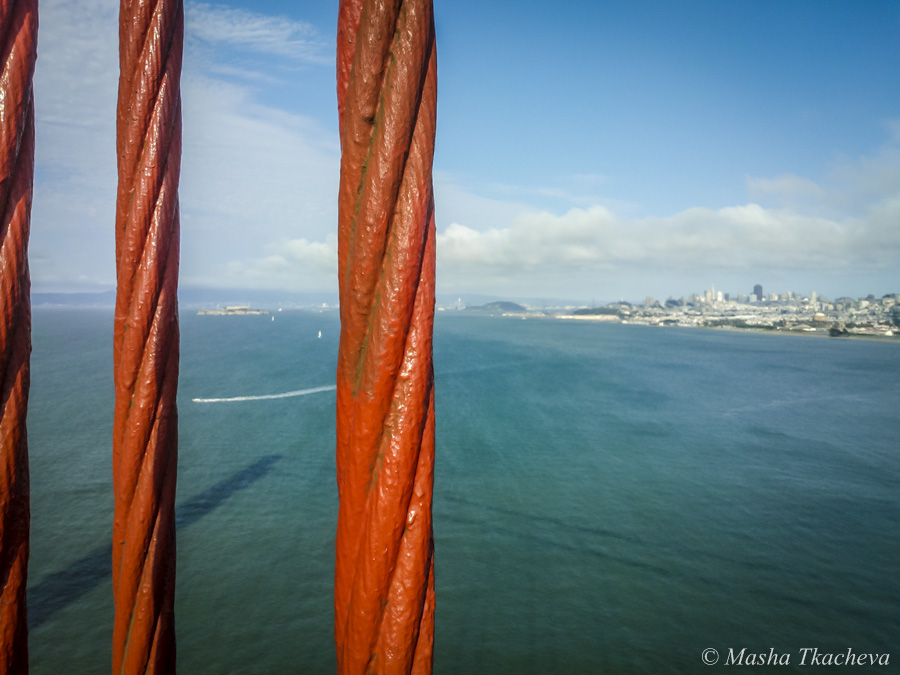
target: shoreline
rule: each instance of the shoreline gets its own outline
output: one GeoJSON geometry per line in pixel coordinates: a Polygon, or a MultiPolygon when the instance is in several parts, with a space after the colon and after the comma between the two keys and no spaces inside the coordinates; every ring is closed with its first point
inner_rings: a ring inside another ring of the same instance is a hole
{"type": "Polygon", "coordinates": [[[578,322],[640,326],[655,328],[674,328],[695,329],[741,333],[781,335],[796,337],[825,338],[836,340],[852,340],[900,344],[900,336],[869,335],[851,334],[836,336],[832,336],[826,332],[759,328],[755,327],[742,328],[733,326],[671,325],[660,324],[654,325],[643,322],[623,321],[614,315],[583,315],[561,314],[556,315],[542,314],[511,313],[495,314],[486,313],[482,316],[498,318],[533,319],[545,320],[550,319],[578,322]]]}
{"type": "Polygon", "coordinates": [[[780,335],[796,337],[821,338],[825,338],[838,341],[847,340],[854,340],[879,342],[900,344],[900,337],[894,336],[887,336],[850,334],[838,336],[832,336],[826,333],[816,332],[797,331],[773,329],[773,330],[758,328],[741,328],[718,326],[682,326],[685,328],[696,328],[704,330],[733,332],[736,333],[750,333],[780,335]]]}

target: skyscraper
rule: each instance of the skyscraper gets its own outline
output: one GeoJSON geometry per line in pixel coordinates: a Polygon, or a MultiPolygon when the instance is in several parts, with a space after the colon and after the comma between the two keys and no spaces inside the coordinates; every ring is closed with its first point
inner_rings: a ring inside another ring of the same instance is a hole
{"type": "Polygon", "coordinates": [[[756,297],[758,302],[763,300],[763,290],[762,285],[756,284],[753,288],[753,293],[756,297]]]}

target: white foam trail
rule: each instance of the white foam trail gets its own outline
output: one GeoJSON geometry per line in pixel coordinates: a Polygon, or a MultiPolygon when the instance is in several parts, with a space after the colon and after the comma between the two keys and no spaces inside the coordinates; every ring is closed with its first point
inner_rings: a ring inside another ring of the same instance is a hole
{"type": "Polygon", "coordinates": [[[232,402],[247,401],[266,400],[287,398],[300,396],[322,392],[335,390],[337,385],[330,385],[326,386],[318,387],[308,389],[292,391],[277,394],[250,396],[242,396],[226,398],[193,398],[192,401],[196,403],[211,403],[232,402]]]}

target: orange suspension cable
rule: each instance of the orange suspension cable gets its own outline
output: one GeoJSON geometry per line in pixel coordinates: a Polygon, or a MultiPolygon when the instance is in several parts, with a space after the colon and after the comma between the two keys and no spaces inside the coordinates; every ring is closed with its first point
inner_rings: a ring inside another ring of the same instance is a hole
{"type": "Polygon", "coordinates": [[[113,533],[113,584],[115,608],[112,673],[174,673],[175,669],[174,604],[175,566],[175,523],[174,510],[177,456],[177,421],[176,398],[179,357],[177,290],[179,251],[179,219],[178,192],[181,150],[181,108],[180,85],[184,28],[182,0],[120,0],[120,70],[117,121],[118,186],[116,218],[117,293],[114,334],[115,411],[113,433],[113,471],[115,502],[113,533]]]}
{"type": "Polygon", "coordinates": [[[337,478],[340,500],[336,546],[335,595],[335,637],[339,673],[430,673],[432,665],[434,606],[432,503],[434,448],[434,411],[432,341],[434,309],[435,239],[432,175],[436,114],[436,62],[432,0],[340,0],[338,30],[337,77],[342,156],[339,201],[339,283],[341,310],[341,332],[337,376],[337,478]]]}
{"type": "Polygon", "coordinates": [[[28,654],[25,592],[29,551],[30,499],[26,423],[30,376],[31,329],[30,283],[27,249],[29,236],[34,167],[34,104],[32,83],[37,52],[38,0],[2,0],[0,4],[0,37],[2,49],[0,80],[0,224],[0,396],[0,552],[0,673],[27,673],[28,654]]]}

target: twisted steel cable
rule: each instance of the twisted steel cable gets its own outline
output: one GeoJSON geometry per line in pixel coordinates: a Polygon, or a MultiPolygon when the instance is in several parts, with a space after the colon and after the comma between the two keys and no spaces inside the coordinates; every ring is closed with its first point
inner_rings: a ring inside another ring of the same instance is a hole
{"type": "Polygon", "coordinates": [[[30,377],[31,330],[30,280],[27,256],[34,170],[34,105],[32,84],[37,52],[38,0],[0,0],[0,69],[0,210],[2,214],[0,225],[0,576],[0,673],[26,673],[28,665],[27,625],[25,596],[29,550],[30,499],[26,422],[30,377]]]}
{"type": "Polygon", "coordinates": [[[337,478],[340,500],[336,546],[335,595],[335,635],[339,673],[431,673],[432,663],[434,604],[432,501],[434,450],[434,407],[432,349],[434,305],[435,237],[432,173],[436,116],[436,60],[432,1],[428,0],[341,0],[338,27],[337,80],[342,153],[339,201],[339,277],[341,329],[337,376],[337,478]]]}
{"type": "Polygon", "coordinates": [[[180,0],[120,0],[120,71],[117,119],[118,186],[116,220],[117,294],[114,333],[115,410],[113,432],[113,471],[115,502],[113,533],[113,583],[115,610],[113,638],[113,673],[175,673],[174,598],[175,568],[175,525],[174,510],[177,458],[177,421],[176,398],[179,358],[177,291],[179,252],[179,221],[178,190],[181,150],[181,109],[180,82],[184,33],[183,4],[180,0]]]}

